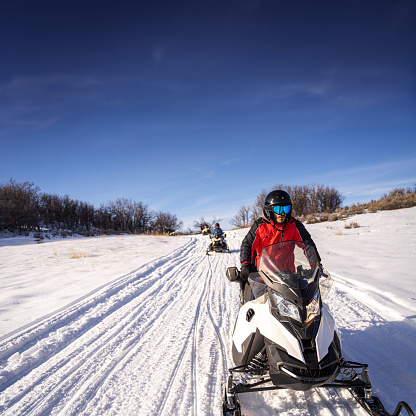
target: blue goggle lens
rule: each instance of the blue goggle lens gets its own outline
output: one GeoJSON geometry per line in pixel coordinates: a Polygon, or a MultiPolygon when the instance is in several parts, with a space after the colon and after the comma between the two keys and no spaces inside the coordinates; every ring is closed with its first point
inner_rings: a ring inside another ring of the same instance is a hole
{"type": "Polygon", "coordinates": [[[291,210],[291,206],[289,205],[285,206],[274,206],[273,209],[274,212],[279,215],[283,213],[287,214],[285,215],[289,214],[290,210],[291,210]]]}

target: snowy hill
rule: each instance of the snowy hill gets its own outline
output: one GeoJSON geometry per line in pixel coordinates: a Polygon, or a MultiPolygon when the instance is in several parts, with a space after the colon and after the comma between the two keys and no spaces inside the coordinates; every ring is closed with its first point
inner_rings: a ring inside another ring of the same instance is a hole
{"type": "MultiPolygon", "coordinates": [[[[231,254],[204,255],[209,239],[203,236],[181,237],[120,236],[49,241],[39,244],[28,238],[18,237],[0,239],[0,415],[221,415],[220,386],[231,364],[230,351],[231,334],[238,309],[238,285],[229,283],[225,277],[226,267],[239,265],[239,247],[247,229],[226,232],[231,254]]],[[[346,358],[368,363],[375,392],[391,412],[400,399],[416,408],[416,364],[413,358],[416,346],[416,208],[360,215],[345,221],[307,225],[319,249],[323,263],[336,281],[328,301],[342,335],[343,351],[346,358]],[[358,222],[359,228],[344,229],[345,222],[358,222]]],[[[339,415],[366,414],[346,392],[316,389],[305,394],[286,391],[241,395],[244,415],[339,415]]]]}

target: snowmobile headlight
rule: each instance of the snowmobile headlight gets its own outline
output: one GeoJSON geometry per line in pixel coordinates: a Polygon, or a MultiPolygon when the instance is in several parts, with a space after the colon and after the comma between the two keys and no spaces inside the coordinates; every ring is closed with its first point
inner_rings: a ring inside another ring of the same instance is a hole
{"type": "Polygon", "coordinates": [[[315,295],[314,296],[311,301],[306,307],[307,316],[305,322],[306,323],[310,322],[311,320],[320,315],[320,301],[319,303],[320,298],[319,291],[316,291],[315,295]]]}
{"type": "Polygon", "coordinates": [[[273,293],[274,297],[276,301],[279,312],[282,316],[285,316],[296,320],[301,323],[301,320],[298,308],[292,303],[288,301],[278,294],[274,292],[273,293]]]}

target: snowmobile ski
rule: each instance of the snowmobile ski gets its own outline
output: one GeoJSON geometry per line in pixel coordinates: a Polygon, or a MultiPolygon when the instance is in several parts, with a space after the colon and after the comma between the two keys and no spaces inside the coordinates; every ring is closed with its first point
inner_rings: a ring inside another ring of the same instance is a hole
{"type": "MultiPolygon", "coordinates": [[[[378,397],[372,395],[372,386],[369,378],[367,365],[349,361],[343,361],[338,377],[330,383],[319,386],[318,388],[341,388],[348,389],[352,395],[363,408],[372,416],[399,416],[403,409],[407,411],[408,416],[416,416],[407,403],[403,401],[399,402],[392,414],[388,412],[378,397]]],[[[238,395],[241,393],[256,392],[285,389],[285,387],[273,385],[269,376],[267,365],[265,365],[261,368],[253,366],[253,360],[250,364],[236,367],[229,369],[230,373],[228,377],[227,382],[222,384],[221,389],[223,412],[223,416],[236,416],[241,415],[241,408],[238,395]],[[240,382],[234,379],[235,374],[240,374],[240,382]]]]}

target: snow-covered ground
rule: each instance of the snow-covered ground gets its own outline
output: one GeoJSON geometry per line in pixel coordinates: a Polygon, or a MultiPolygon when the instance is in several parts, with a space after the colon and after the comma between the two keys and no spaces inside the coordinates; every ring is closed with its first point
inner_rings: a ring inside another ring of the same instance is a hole
{"type": "MultiPolygon", "coordinates": [[[[247,230],[227,231],[227,239],[232,254],[205,255],[208,238],[203,236],[181,237],[121,236],[46,241],[39,244],[29,237],[0,238],[0,415],[221,415],[220,386],[231,363],[230,347],[231,335],[238,308],[238,285],[229,283],[225,276],[226,267],[239,265],[239,247],[247,230]]],[[[327,301],[335,317],[342,336],[345,358],[368,363],[375,392],[392,412],[398,400],[406,400],[415,410],[416,402],[416,208],[355,216],[345,221],[306,225],[318,246],[324,265],[335,279],[334,287],[327,301]],[[344,224],[356,221],[361,227],[345,229],[344,224]]],[[[242,394],[243,415],[337,415],[366,414],[346,392],[329,389],[317,389],[304,393],[288,391],[242,394]]]]}
{"type": "Polygon", "coordinates": [[[161,258],[190,241],[189,237],[136,236],[130,235],[106,236],[91,238],[72,238],[49,240],[45,239],[43,243],[36,243],[36,239],[26,237],[0,238],[0,282],[1,286],[0,305],[0,340],[5,335],[50,313],[55,312],[59,309],[101,287],[129,276],[135,276],[135,272],[143,266],[161,258]]]}

